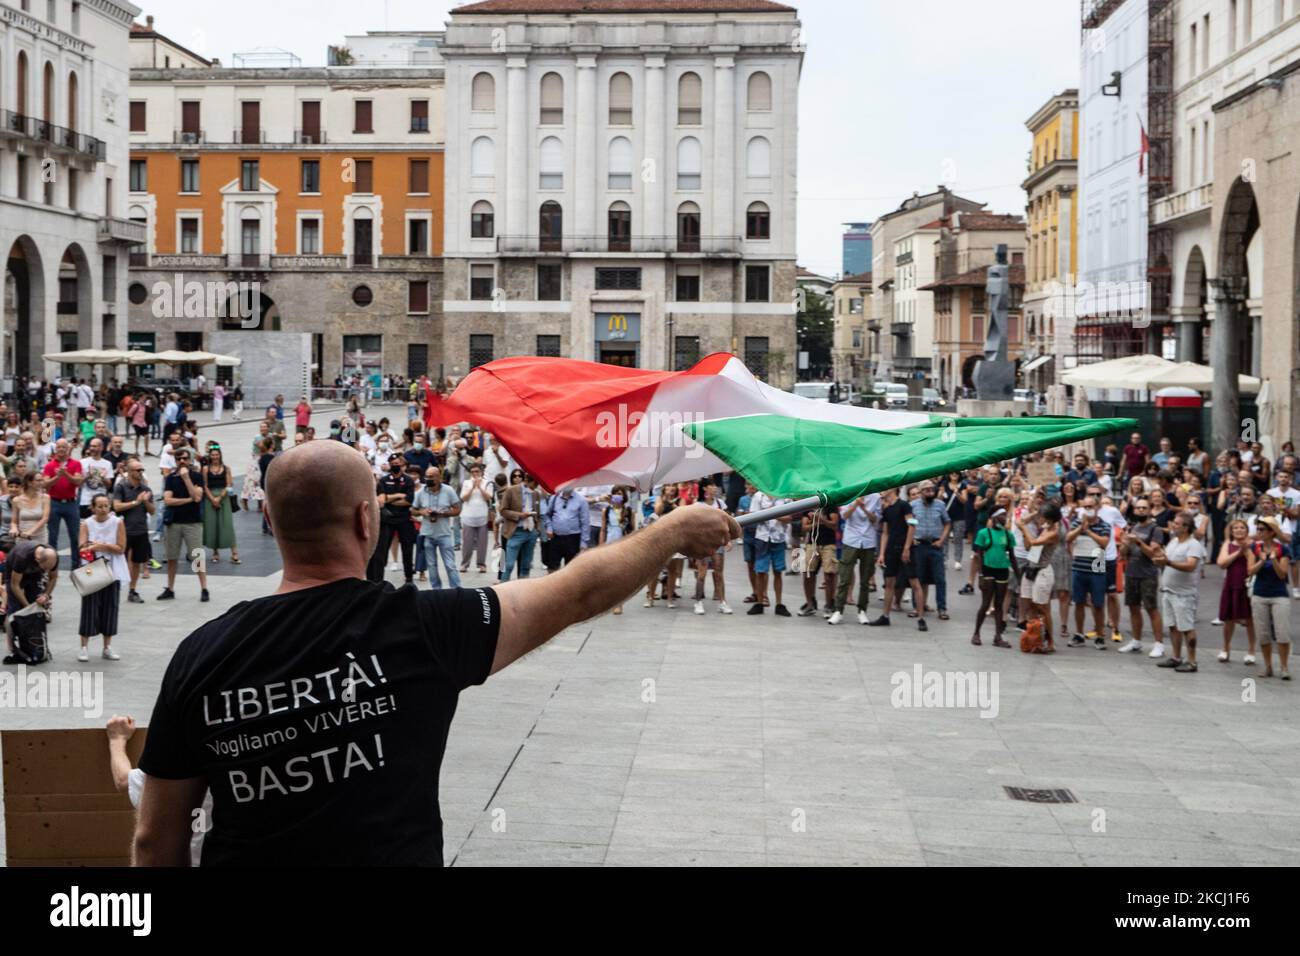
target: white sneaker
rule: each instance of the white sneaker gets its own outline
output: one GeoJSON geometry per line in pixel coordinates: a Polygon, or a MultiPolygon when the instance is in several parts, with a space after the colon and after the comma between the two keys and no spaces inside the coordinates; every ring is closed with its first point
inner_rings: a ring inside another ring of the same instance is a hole
{"type": "Polygon", "coordinates": [[[1142,643],[1136,640],[1130,639],[1126,644],[1119,649],[1119,653],[1130,653],[1142,651],[1143,647],[1142,643]]]}
{"type": "Polygon", "coordinates": [[[1210,622],[1212,626],[1221,626],[1223,623],[1223,621],[1217,617],[1216,617],[1210,622]]]}
{"type": "Polygon", "coordinates": [[[954,561],[953,569],[956,571],[961,571],[962,566],[960,561],[954,561]]]}
{"type": "Polygon", "coordinates": [[[1296,599],[1300,599],[1300,587],[1292,587],[1292,597],[1296,599]]]}
{"type": "Polygon", "coordinates": [[[735,613],[733,611],[725,601],[719,601],[718,608],[719,613],[726,615],[729,615],[735,613]]]}
{"type": "Polygon", "coordinates": [[[78,661],[84,663],[89,661],[88,651],[86,647],[82,647],[78,653],[77,658],[78,661]]]}
{"type": "Polygon", "coordinates": [[[843,614],[836,609],[827,620],[827,623],[831,625],[837,625],[841,623],[843,619],[843,614]]]}
{"type": "Polygon", "coordinates": [[[704,615],[705,613],[704,605],[703,601],[694,601],[694,613],[698,615],[704,615]]]}
{"type": "Polygon", "coordinates": [[[1218,655],[1218,662],[1229,662],[1229,653],[1226,651],[1220,651],[1218,655]]]}
{"type": "Polygon", "coordinates": [[[678,606],[674,601],[670,600],[666,602],[666,607],[669,609],[674,609],[678,606]]]}
{"type": "Polygon", "coordinates": [[[1254,655],[1250,654],[1246,654],[1243,659],[1243,663],[1246,665],[1253,665],[1256,663],[1256,659],[1254,655]]]}
{"type": "Polygon", "coordinates": [[[1165,649],[1163,643],[1157,640],[1154,645],[1148,656],[1151,658],[1161,658],[1165,656],[1165,649]]]}
{"type": "Polygon", "coordinates": [[[864,625],[868,624],[869,618],[865,610],[859,610],[857,615],[859,624],[864,625]]]}
{"type": "Polygon", "coordinates": [[[107,647],[103,649],[102,655],[105,660],[115,661],[120,660],[120,656],[116,650],[111,647],[107,647]]]}
{"type": "Polygon", "coordinates": [[[397,562],[391,562],[388,567],[388,571],[397,571],[401,570],[402,566],[397,562]]]}

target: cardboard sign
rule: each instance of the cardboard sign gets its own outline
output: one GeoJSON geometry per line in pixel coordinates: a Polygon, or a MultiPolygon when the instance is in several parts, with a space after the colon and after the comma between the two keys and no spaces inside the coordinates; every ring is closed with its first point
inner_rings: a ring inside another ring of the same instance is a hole
{"type": "MultiPolygon", "coordinates": [[[[107,737],[104,728],[0,732],[0,749],[3,759],[6,853],[8,866],[129,866],[135,814],[126,794],[115,790],[110,769],[107,737]]],[[[126,747],[132,766],[136,766],[145,742],[146,732],[138,728],[126,747]]]]}
{"type": "Polygon", "coordinates": [[[1027,478],[1034,487],[1038,488],[1057,483],[1055,463],[1044,461],[1026,463],[1027,478]]]}

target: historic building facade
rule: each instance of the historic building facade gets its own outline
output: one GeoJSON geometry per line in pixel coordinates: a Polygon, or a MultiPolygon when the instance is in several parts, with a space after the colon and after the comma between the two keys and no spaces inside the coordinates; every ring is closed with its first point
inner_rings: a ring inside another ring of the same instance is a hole
{"type": "Polygon", "coordinates": [[[668,0],[646,14],[619,3],[489,0],[453,10],[442,49],[448,85],[443,352],[450,377],[503,355],[560,355],[646,368],[683,368],[708,352],[729,351],[741,357],[756,374],[782,386],[795,378],[797,96],[803,49],[795,10],[766,0],[668,0]]]}
{"type": "Polygon", "coordinates": [[[258,330],[310,332],[312,362],[323,382],[358,368],[368,375],[437,373],[442,300],[443,76],[433,34],[386,35],[376,43],[391,66],[341,65],[318,68],[143,67],[132,70],[128,217],[145,225],[147,239],[131,250],[131,347],[147,350],[203,349],[211,332],[246,330],[247,348],[254,348],[258,330]],[[217,289],[217,308],[176,310],[192,288],[217,289]]]}
{"type": "Polygon", "coordinates": [[[77,348],[117,347],[126,345],[126,244],[143,238],[143,229],[125,219],[128,154],[128,34],[138,7],[116,0],[49,0],[39,3],[17,0],[0,8],[0,255],[4,256],[0,377],[59,374],[59,366],[42,360],[42,354],[77,348]]]}

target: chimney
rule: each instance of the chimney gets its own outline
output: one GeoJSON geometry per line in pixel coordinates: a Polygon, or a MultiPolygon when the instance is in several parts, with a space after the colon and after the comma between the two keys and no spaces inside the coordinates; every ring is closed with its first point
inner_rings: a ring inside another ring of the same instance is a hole
{"type": "Polygon", "coordinates": [[[146,15],[146,25],[148,29],[152,31],[154,27],[154,15],[146,15]]]}

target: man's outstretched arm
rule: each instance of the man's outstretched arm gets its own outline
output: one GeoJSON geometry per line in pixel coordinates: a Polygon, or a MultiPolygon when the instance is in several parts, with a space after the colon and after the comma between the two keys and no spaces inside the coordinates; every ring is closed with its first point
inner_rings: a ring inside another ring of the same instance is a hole
{"type": "Polygon", "coordinates": [[[496,673],[567,627],[608,610],[634,594],[678,552],[693,558],[707,557],[742,534],[738,524],[722,510],[701,505],[683,507],[611,545],[590,549],[574,562],[543,578],[516,580],[494,587],[500,603],[501,621],[491,673],[496,673]]]}

